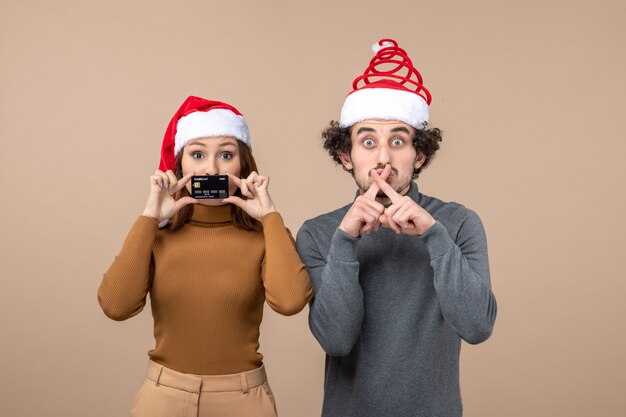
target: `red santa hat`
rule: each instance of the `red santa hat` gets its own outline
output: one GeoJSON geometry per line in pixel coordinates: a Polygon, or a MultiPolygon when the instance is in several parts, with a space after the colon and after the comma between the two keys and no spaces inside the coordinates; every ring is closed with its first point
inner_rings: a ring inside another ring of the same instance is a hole
{"type": "Polygon", "coordinates": [[[418,129],[424,129],[428,123],[431,94],[423,85],[422,77],[415,67],[405,51],[398,47],[398,43],[392,39],[382,39],[372,47],[375,53],[364,73],[355,79],[352,84],[353,90],[347,96],[342,109],[339,123],[341,127],[349,127],[359,122],[370,119],[381,120],[400,120],[418,129]]]}
{"type": "Polygon", "coordinates": [[[160,165],[159,169],[163,171],[174,170],[176,157],[186,144],[192,140],[207,137],[231,136],[251,147],[248,127],[244,117],[237,109],[230,105],[219,101],[213,101],[193,96],[189,96],[173,116],[166,130],[162,145],[160,165]]]}

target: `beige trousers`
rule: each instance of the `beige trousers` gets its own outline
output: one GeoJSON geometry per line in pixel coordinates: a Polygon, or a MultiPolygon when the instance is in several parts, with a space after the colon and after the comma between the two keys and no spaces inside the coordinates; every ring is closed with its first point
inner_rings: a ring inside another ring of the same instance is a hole
{"type": "Polygon", "coordinates": [[[211,376],[183,374],[162,366],[150,360],[146,378],[133,403],[130,414],[131,417],[256,417],[277,417],[275,402],[263,366],[254,370],[238,374],[211,376]]]}

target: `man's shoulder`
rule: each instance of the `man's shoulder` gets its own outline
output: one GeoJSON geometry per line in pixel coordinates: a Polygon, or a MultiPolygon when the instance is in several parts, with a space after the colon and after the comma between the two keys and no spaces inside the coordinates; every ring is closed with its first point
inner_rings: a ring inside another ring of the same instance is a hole
{"type": "Polygon", "coordinates": [[[435,211],[445,210],[450,211],[462,211],[466,209],[464,205],[458,202],[454,201],[445,201],[439,198],[421,193],[420,194],[418,203],[423,207],[428,210],[429,209],[435,211]]]}
{"type": "Polygon", "coordinates": [[[296,240],[300,251],[302,247],[315,242],[315,246],[319,248],[324,248],[328,249],[333,236],[351,204],[348,205],[310,219],[306,220],[298,231],[296,240]]]}
{"type": "Polygon", "coordinates": [[[430,213],[434,218],[443,223],[454,223],[463,222],[468,217],[479,217],[473,210],[458,202],[454,201],[445,201],[435,197],[430,196],[420,193],[418,200],[418,204],[430,213]]]}
{"type": "Polygon", "coordinates": [[[303,225],[303,228],[308,227],[318,228],[321,227],[337,227],[349,209],[352,203],[351,203],[344,206],[329,212],[322,214],[310,219],[306,220],[303,225]]]}

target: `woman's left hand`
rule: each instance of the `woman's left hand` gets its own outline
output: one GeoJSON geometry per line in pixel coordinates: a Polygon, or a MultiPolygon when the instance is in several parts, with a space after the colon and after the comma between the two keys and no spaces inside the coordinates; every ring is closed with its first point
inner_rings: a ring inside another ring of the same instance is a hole
{"type": "Polygon", "coordinates": [[[268,191],[269,177],[260,175],[254,171],[245,179],[241,179],[229,173],[229,180],[234,182],[240,189],[242,195],[247,197],[247,199],[243,199],[237,196],[233,196],[223,199],[224,202],[234,204],[242,209],[249,215],[257,220],[261,220],[266,214],[276,211],[272,200],[268,191]]]}

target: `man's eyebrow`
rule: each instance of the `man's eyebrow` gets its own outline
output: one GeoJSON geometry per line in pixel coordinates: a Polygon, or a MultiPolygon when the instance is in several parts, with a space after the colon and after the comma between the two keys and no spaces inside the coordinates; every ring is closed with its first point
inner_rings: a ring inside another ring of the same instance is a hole
{"type": "Polygon", "coordinates": [[[368,127],[361,127],[357,130],[356,134],[358,135],[363,132],[375,132],[375,129],[368,127]]]}
{"type": "Polygon", "coordinates": [[[410,132],[406,127],[402,126],[398,127],[396,127],[392,129],[391,128],[391,132],[406,132],[404,133],[410,134],[410,132]]]}

